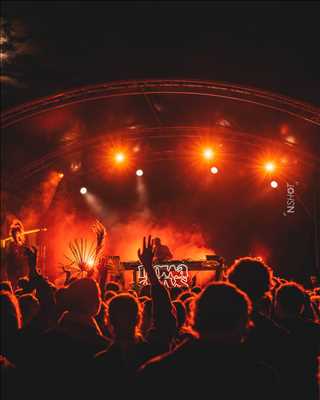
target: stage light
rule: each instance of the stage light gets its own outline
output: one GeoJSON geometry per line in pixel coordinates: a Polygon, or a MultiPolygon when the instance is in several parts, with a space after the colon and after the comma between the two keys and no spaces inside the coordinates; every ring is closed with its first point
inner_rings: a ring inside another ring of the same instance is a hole
{"type": "Polygon", "coordinates": [[[120,164],[124,162],[125,158],[125,157],[124,153],[120,152],[119,152],[115,154],[115,159],[116,163],[120,164]]]}
{"type": "Polygon", "coordinates": [[[8,38],[3,34],[1,34],[0,37],[0,45],[2,45],[8,42],[8,38]]]}
{"type": "Polygon", "coordinates": [[[81,162],[73,162],[70,164],[70,168],[72,172],[76,172],[80,170],[81,166],[81,162]]]}
{"type": "Polygon", "coordinates": [[[83,195],[87,193],[87,188],[86,187],[82,187],[80,190],[80,193],[83,195]]]}
{"type": "Polygon", "coordinates": [[[293,145],[297,143],[296,140],[296,138],[292,135],[290,135],[285,138],[285,139],[288,144],[293,145]]]}
{"type": "Polygon", "coordinates": [[[274,180],[273,179],[270,183],[270,186],[274,189],[276,189],[278,186],[278,182],[274,180]]]}
{"type": "Polygon", "coordinates": [[[137,145],[133,147],[133,152],[135,152],[136,153],[140,151],[140,147],[137,145]]]}
{"type": "Polygon", "coordinates": [[[94,266],[94,262],[95,263],[93,258],[91,256],[87,261],[87,265],[92,268],[94,266]]]}
{"type": "Polygon", "coordinates": [[[64,176],[64,173],[60,172],[58,175],[61,180],[64,176]]]}
{"type": "Polygon", "coordinates": [[[264,169],[265,167],[266,172],[270,173],[275,171],[276,167],[275,163],[273,161],[269,161],[264,164],[264,169]]]}
{"type": "Polygon", "coordinates": [[[214,155],[214,153],[212,149],[210,148],[205,148],[203,151],[203,157],[207,160],[209,160],[213,159],[214,155]]]}
{"type": "Polygon", "coordinates": [[[3,63],[6,61],[8,61],[9,57],[8,53],[7,53],[3,51],[1,51],[0,54],[0,62],[3,63]]]}
{"type": "Polygon", "coordinates": [[[212,166],[214,167],[211,167],[210,172],[213,174],[217,174],[219,171],[217,167],[216,166],[212,166]]]}
{"type": "Polygon", "coordinates": [[[222,127],[226,127],[229,128],[231,127],[231,123],[227,120],[225,119],[222,119],[218,120],[217,124],[222,127]]]}
{"type": "Polygon", "coordinates": [[[143,176],[143,170],[142,169],[138,169],[136,172],[136,175],[139,177],[143,176]]]}

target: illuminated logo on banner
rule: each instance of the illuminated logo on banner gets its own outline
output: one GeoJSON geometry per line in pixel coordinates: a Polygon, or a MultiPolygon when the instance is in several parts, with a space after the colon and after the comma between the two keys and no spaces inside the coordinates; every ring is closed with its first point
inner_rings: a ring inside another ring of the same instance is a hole
{"type": "MultiPolygon", "coordinates": [[[[174,287],[189,287],[188,280],[188,267],[182,263],[177,264],[156,265],[153,267],[160,282],[160,283],[169,288],[174,287]]],[[[138,284],[144,286],[149,284],[148,277],[143,265],[138,266],[137,281],[138,284]]]]}

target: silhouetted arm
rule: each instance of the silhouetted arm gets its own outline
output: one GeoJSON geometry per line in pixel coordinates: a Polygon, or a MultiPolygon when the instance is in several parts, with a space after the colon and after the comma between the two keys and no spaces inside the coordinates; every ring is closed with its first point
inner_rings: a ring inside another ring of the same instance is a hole
{"type": "MultiPolygon", "coordinates": [[[[138,256],[146,271],[151,285],[151,293],[153,309],[153,327],[150,332],[149,337],[150,341],[160,343],[166,347],[168,347],[172,339],[176,328],[176,321],[172,311],[172,305],[169,294],[165,287],[160,283],[152,264],[154,254],[151,242],[151,236],[148,237],[148,241],[146,244],[146,238],[143,239],[143,251],[138,250],[138,256]]],[[[165,351],[168,349],[164,349],[161,351],[165,351]]]]}
{"type": "Polygon", "coordinates": [[[43,325],[47,325],[51,322],[54,317],[55,306],[55,302],[54,291],[55,287],[45,278],[37,271],[37,250],[34,246],[33,248],[26,248],[25,253],[28,260],[29,272],[30,288],[36,289],[37,295],[40,305],[39,320],[41,320],[43,325]]]}
{"type": "Polygon", "coordinates": [[[101,295],[103,300],[105,299],[106,291],[106,284],[108,272],[108,269],[106,265],[101,265],[98,270],[98,281],[101,292],[101,295]]]}
{"type": "Polygon", "coordinates": [[[69,285],[71,282],[71,272],[70,270],[66,270],[64,267],[63,270],[64,271],[66,276],[65,278],[64,285],[65,287],[69,285]]]}

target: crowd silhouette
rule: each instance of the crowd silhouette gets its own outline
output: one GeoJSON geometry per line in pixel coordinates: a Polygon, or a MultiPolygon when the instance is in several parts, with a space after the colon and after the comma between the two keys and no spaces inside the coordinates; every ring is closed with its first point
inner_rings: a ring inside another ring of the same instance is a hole
{"type": "Polygon", "coordinates": [[[108,282],[105,266],[100,266],[95,274],[73,280],[66,272],[65,284],[58,288],[39,272],[37,264],[37,252],[35,248],[25,248],[29,274],[11,283],[9,279],[0,283],[1,319],[1,390],[3,399],[41,399],[150,398],[156,396],[163,398],[262,399],[292,399],[319,400],[320,302],[320,288],[306,289],[294,282],[289,282],[274,276],[271,268],[259,259],[247,257],[236,260],[220,281],[211,282],[204,287],[175,288],[169,289],[161,285],[153,268],[154,250],[150,236],[143,239],[142,249],[138,249],[138,256],[146,271],[150,283],[148,287],[126,290],[117,282],[108,282]]]}

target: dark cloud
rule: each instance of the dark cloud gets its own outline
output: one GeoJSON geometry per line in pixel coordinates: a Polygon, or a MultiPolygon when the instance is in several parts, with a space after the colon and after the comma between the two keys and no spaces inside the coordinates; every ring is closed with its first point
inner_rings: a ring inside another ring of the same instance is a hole
{"type": "Polygon", "coordinates": [[[0,75],[0,83],[1,85],[12,86],[18,88],[24,88],[27,86],[21,82],[19,82],[19,80],[13,77],[11,77],[7,75],[0,75]]]}
{"type": "Polygon", "coordinates": [[[2,18],[0,20],[0,58],[1,64],[0,85],[17,89],[26,88],[28,85],[24,82],[22,72],[24,67],[20,57],[27,56],[32,56],[35,52],[35,47],[29,36],[29,31],[24,23],[18,20],[12,21],[2,18]],[[18,74],[19,78],[16,78],[18,74]]]}

